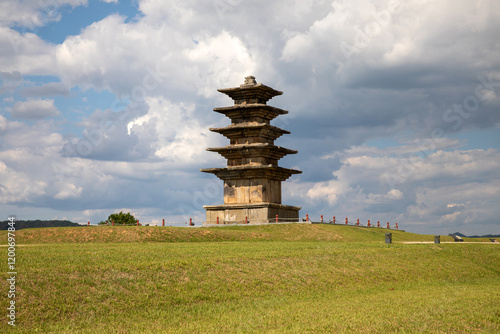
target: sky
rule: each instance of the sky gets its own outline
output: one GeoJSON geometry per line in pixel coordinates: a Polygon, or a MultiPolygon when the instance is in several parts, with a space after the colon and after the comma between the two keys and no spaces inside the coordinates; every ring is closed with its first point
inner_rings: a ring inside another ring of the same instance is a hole
{"type": "Polygon", "coordinates": [[[387,1],[257,0],[133,0],[36,0],[0,1],[0,211],[5,218],[13,214],[19,219],[68,219],[74,222],[95,224],[117,211],[130,212],[143,223],[202,221],[206,218],[203,205],[223,204],[222,181],[199,169],[225,166],[226,160],[205,148],[229,145],[228,139],[208,129],[230,125],[230,120],[212,109],[232,105],[233,101],[216,89],[240,86],[247,75],[254,75],[257,81],[284,92],[267,103],[290,112],[271,123],[292,133],[279,138],[275,144],[299,151],[280,160],[280,166],[302,170],[283,183],[283,204],[301,206],[300,217],[350,220],[390,222],[409,232],[432,234],[462,233],[471,234],[500,233],[500,4],[494,0],[387,1]]]}

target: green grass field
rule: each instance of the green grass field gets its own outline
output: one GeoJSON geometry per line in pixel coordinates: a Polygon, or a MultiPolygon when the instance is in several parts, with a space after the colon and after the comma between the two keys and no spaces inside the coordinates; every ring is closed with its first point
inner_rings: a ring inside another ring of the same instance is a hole
{"type": "MultiPolygon", "coordinates": [[[[61,243],[96,243],[177,242],[226,241],[324,241],[347,242],[380,242],[385,240],[385,233],[393,233],[393,241],[397,242],[412,241],[433,241],[435,236],[417,234],[395,230],[387,230],[383,228],[371,228],[339,225],[317,224],[271,224],[269,225],[250,225],[244,226],[233,225],[205,228],[152,227],[146,226],[95,226],[44,228],[23,229],[16,232],[19,243],[28,244],[61,243]]],[[[0,231],[0,245],[7,245],[6,231],[0,231]]],[[[478,238],[463,238],[468,242],[484,242],[490,240],[478,238]]],[[[450,242],[454,239],[449,236],[441,236],[441,242],[450,242]]]]}
{"type": "MultiPolygon", "coordinates": [[[[287,225],[218,227],[214,228],[102,227],[32,229],[18,231],[16,235],[17,283],[16,312],[16,330],[7,325],[7,251],[3,252],[0,265],[2,298],[0,305],[5,312],[0,328],[21,333],[334,333],[340,332],[351,333],[500,333],[500,245],[491,243],[403,244],[397,241],[432,241],[433,237],[392,230],[394,244],[384,244],[386,230],[326,225],[291,224],[287,225]]],[[[4,245],[7,234],[0,233],[4,245]]]]}

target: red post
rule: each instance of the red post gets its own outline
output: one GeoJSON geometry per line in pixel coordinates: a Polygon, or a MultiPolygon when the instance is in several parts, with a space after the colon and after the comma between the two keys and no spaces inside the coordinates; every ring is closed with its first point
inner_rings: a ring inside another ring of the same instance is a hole
{"type": "Polygon", "coordinates": [[[191,217],[190,219],[189,226],[193,226],[192,219],[191,217]]]}
{"type": "Polygon", "coordinates": [[[114,219],[112,222],[112,226],[116,225],[114,223],[114,219]]]}
{"type": "Polygon", "coordinates": [[[380,227],[380,223],[381,222],[377,221],[377,227],[380,227]]]}
{"type": "Polygon", "coordinates": [[[306,214],[306,220],[308,223],[309,219],[308,214],[306,214]]]}
{"type": "Polygon", "coordinates": [[[88,225],[86,226],[90,226],[90,222],[88,220],[88,225]]]}
{"type": "Polygon", "coordinates": [[[335,225],[336,220],[334,215],[333,218],[333,222],[335,225]]]}
{"type": "Polygon", "coordinates": [[[219,217],[217,217],[216,220],[216,224],[219,224],[219,217]]]}
{"type": "Polygon", "coordinates": [[[323,222],[323,215],[321,215],[321,222],[323,222]]]}
{"type": "Polygon", "coordinates": [[[278,223],[278,215],[276,215],[276,223],[278,223]]]}
{"type": "Polygon", "coordinates": [[[346,217],[345,222],[346,226],[348,223],[348,218],[346,217]]]}
{"type": "Polygon", "coordinates": [[[390,228],[389,223],[388,221],[387,223],[387,229],[389,229],[390,228]]]}
{"type": "Polygon", "coordinates": [[[395,226],[398,231],[398,226],[397,221],[395,225],[395,226]]]}
{"type": "Polygon", "coordinates": [[[357,219],[357,221],[356,225],[359,226],[359,219],[357,219]]]}
{"type": "Polygon", "coordinates": [[[245,224],[248,224],[248,218],[246,215],[245,220],[245,224]]]}
{"type": "Polygon", "coordinates": [[[162,226],[165,226],[165,219],[162,219],[162,226]]]}
{"type": "Polygon", "coordinates": [[[370,227],[371,227],[370,222],[370,220],[368,220],[368,222],[367,226],[370,227]]]}
{"type": "Polygon", "coordinates": [[[137,220],[137,226],[139,226],[139,220],[137,220]]]}

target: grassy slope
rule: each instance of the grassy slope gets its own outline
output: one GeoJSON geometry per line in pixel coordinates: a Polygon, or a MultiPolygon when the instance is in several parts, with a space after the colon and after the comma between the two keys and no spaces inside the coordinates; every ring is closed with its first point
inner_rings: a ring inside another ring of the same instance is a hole
{"type": "MultiPolygon", "coordinates": [[[[94,242],[98,243],[121,242],[188,242],[211,241],[260,241],[264,240],[271,241],[341,241],[348,242],[371,241],[385,241],[385,233],[393,233],[393,242],[402,241],[434,241],[434,235],[423,235],[393,230],[388,230],[381,228],[371,228],[337,225],[285,224],[271,225],[241,226],[231,226],[204,228],[129,226],[113,226],[69,227],[27,229],[15,232],[17,244],[63,243],[83,243],[94,242]]],[[[0,244],[6,244],[6,231],[0,231],[0,244]]],[[[487,239],[471,238],[466,238],[463,240],[476,242],[487,241],[487,239]]],[[[441,236],[441,241],[454,241],[450,236],[441,236]]]]}
{"type": "MultiPolygon", "coordinates": [[[[384,230],[318,225],[278,225],[274,226],[234,227],[203,229],[132,228],[80,228],[82,232],[100,231],[101,239],[75,237],[64,228],[53,231],[33,230],[32,243],[40,243],[64,237],[67,243],[17,247],[18,270],[18,332],[148,333],[165,332],[175,333],[282,332],[305,333],[358,332],[367,333],[408,332],[445,333],[449,332],[490,333],[500,332],[500,247],[490,244],[399,244],[387,245],[383,243],[384,230]],[[241,240],[217,242],[141,242],[127,243],[128,238],[145,241],[241,240]],[[48,234],[37,238],[36,233],[48,234]],[[364,242],[353,242],[361,237],[364,242]]],[[[0,259],[1,280],[0,291],[7,291],[5,277],[7,261],[4,254],[0,259]]],[[[428,237],[393,231],[394,238],[419,238],[428,237]]],[[[6,310],[6,297],[0,299],[0,308],[6,310]]],[[[6,328],[4,319],[0,328],[6,328]]]]}

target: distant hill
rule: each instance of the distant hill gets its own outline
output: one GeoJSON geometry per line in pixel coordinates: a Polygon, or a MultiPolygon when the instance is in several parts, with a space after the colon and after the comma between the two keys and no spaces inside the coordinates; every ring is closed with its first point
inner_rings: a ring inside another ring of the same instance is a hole
{"type": "Polygon", "coordinates": [[[465,235],[459,232],[454,232],[456,233],[451,233],[453,234],[461,237],[476,238],[500,238],[500,235],[493,235],[491,234],[479,236],[478,235],[470,236],[465,235]]]}
{"type": "MultiPolygon", "coordinates": [[[[80,226],[79,224],[66,220],[15,220],[15,229],[17,230],[29,228],[57,227],[76,226],[80,226]]],[[[2,221],[0,224],[0,230],[7,230],[9,221],[2,221]]]]}

